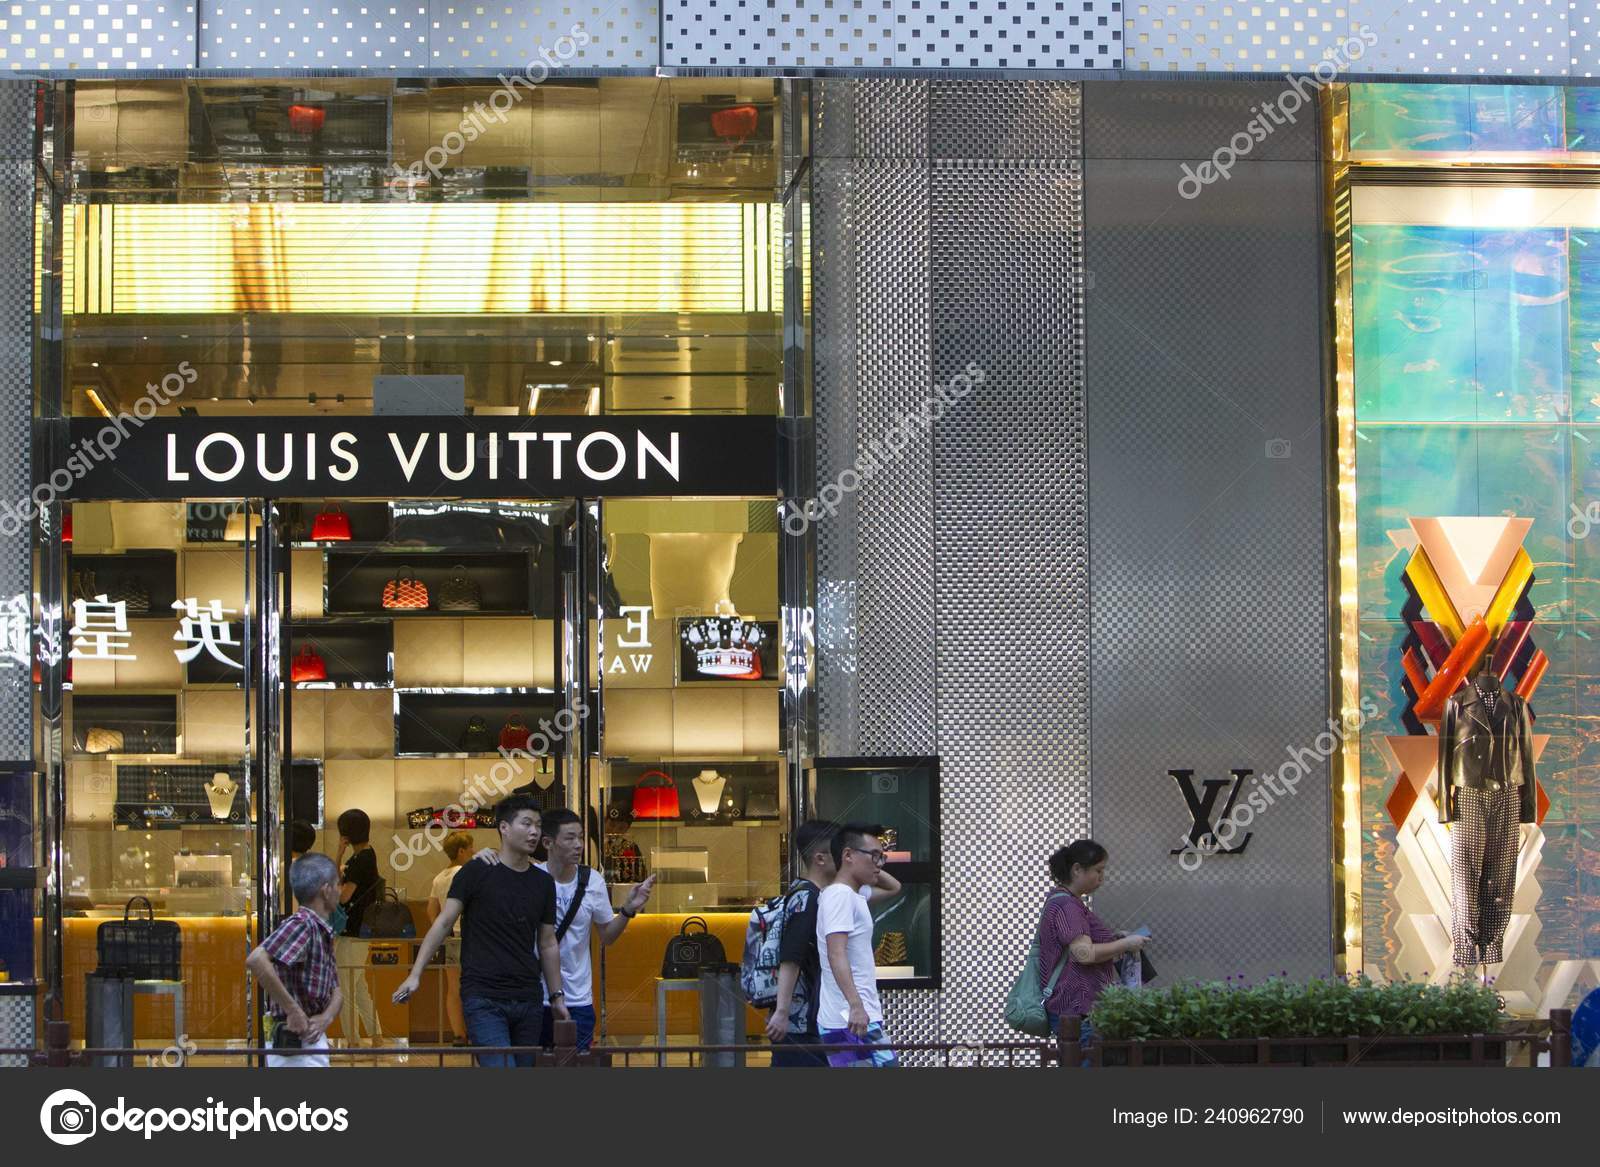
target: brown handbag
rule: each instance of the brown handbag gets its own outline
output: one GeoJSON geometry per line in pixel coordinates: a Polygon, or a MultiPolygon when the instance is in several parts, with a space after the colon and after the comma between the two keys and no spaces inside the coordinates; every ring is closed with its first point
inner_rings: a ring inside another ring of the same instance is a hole
{"type": "Polygon", "coordinates": [[[423,582],[410,573],[411,569],[407,567],[397,569],[396,575],[385,583],[381,599],[382,608],[388,609],[415,610],[428,608],[430,604],[429,590],[423,582]]]}

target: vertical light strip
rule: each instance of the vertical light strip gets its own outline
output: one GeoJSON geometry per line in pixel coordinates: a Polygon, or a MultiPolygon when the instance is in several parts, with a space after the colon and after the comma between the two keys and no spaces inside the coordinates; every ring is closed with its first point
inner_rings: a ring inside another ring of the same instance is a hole
{"type": "MultiPolygon", "coordinates": [[[[1343,866],[1335,885],[1343,888],[1334,923],[1343,930],[1343,960],[1336,967],[1346,975],[1364,971],[1362,899],[1363,857],[1361,776],[1360,635],[1358,552],[1356,499],[1356,425],[1354,399],[1351,204],[1347,165],[1329,165],[1329,193],[1334,251],[1335,329],[1336,517],[1336,578],[1339,618],[1338,643],[1338,676],[1341,718],[1346,731],[1341,752],[1340,786],[1335,799],[1339,835],[1338,862],[1343,866]]],[[[1348,128],[1348,103],[1340,92],[1330,101],[1327,142],[1332,143],[1335,157],[1343,156],[1348,128]]]]}

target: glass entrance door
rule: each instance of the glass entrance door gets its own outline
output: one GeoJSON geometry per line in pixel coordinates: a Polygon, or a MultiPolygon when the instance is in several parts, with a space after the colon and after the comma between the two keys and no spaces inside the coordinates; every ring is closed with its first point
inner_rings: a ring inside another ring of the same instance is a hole
{"type": "Polygon", "coordinates": [[[566,502],[300,499],[279,503],[284,552],[277,618],[278,660],[283,679],[280,856],[311,848],[334,857],[358,892],[337,948],[345,1009],[329,1037],[351,1045],[449,1042],[462,1035],[455,943],[406,1005],[390,1001],[414,956],[414,937],[398,935],[376,908],[391,897],[408,909],[416,939],[426,932],[457,864],[497,841],[491,811],[501,797],[528,793],[546,811],[581,803],[581,735],[568,733],[566,690],[570,671],[563,560],[573,506],[566,502]]]}

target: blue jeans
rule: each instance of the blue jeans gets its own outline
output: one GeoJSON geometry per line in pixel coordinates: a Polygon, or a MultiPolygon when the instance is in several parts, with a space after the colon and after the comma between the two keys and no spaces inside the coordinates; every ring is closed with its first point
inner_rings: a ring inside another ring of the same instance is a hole
{"type": "MultiPolygon", "coordinates": [[[[577,1027],[576,1040],[577,1049],[581,1052],[590,1050],[596,1026],[596,1012],[593,1005],[574,1005],[568,1007],[571,1018],[577,1027]]],[[[553,1011],[546,1009],[543,1014],[540,1044],[548,1048],[553,1048],[555,1044],[553,1027],[555,1020],[553,1011]]]]}
{"type": "Polygon", "coordinates": [[[797,1047],[819,1044],[822,1040],[818,1034],[790,1033],[772,1045],[771,1064],[772,1068],[826,1068],[829,1064],[825,1053],[797,1047]]]}
{"type": "MultiPolygon", "coordinates": [[[[542,1001],[516,1000],[474,996],[463,998],[462,1003],[470,1044],[483,1047],[535,1046],[539,1044],[543,1008],[542,1001]]],[[[511,1055],[499,1053],[478,1055],[479,1066],[500,1067],[512,1066],[531,1067],[536,1063],[533,1053],[511,1055]]]]}
{"type": "MultiPolygon", "coordinates": [[[[1085,1054],[1079,1066],[1086,1068],[1090,1066],[1090,1061],[1087,1055],[1087,1051],[1092,1039],[1093,1031],[1089,1018],[1086,1016],[1081,1019],[1080,1042],[1080,1049],[1085,1054]]],[[[1048,1016],[1052,1032],[1059,1035],[1064,1017],[1050,1012],[1048,1016]]]]}

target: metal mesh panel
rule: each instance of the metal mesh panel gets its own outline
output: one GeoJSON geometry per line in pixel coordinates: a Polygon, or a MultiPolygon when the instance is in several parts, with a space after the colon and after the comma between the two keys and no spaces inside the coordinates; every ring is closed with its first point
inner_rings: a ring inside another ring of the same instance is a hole
{"type": "MultiPolygon", "coordinates": [[[[926,167],[892,162],[819,158],[814,198],[814,283],[819,503],[825,510],[818,523],[819,651],[819,746],[825,754],[919,754],[933,751],[934,695],[932,444],[926,429],[901,423],[929,394],[927,287],[928,200],[926,167]],[[896,455],[880,444],[893,428],[909,439],[896,455]]],[[[857,114],[865,111],[886,140],[908,143],[924,124],[925,86],[903,83],[883,94],[840,95],[846,81],[824,84],[823,112],[846,141],[859,141],[857,114]]]]}
{"type": "Polygon", "coordinates": [[[1078,89],[1065,83],[1016,87],[957,83],[828,81],[819,96],[814,287],[819,484],[834,480],[863,448],[971,363],[984,373],[977,390],[947,396],[929,439],[917,425],[903,455],[841,501],[839,519],[818,529],[820,746],[826,753],[894,754],[938,751],[942,760],[941,818],[944,846],[942,991],[896,990],[886,995],[886,1022],[896,1039],[986,1040],[1005,1036],[999,1005],[1029,940],[1032,912],[1018,890],[1038,886],[1048,850],[1088,828],[1087,541],[1082,359],[1080,126],[1078,89]],[[964,161],[927,165],[929,140],[935,153],[964,161]]]}
{"type": "MultiPolygon", "coordinates": [[[[1094,906],[1118,926],[1148,925],[1157,939],[1152,959],[1166,973],[1204,977],[1326,974],[1331,969],[1331,833],[1327,767],[1312,756],[1328,715],[1322,340],[1316,328],[1329,302],[1319,274],[1322,220],[1319,167],[1312,161],[1269,161],[1240,166],[1223,190],[1180,198],[1175,160],[1090,160],[1087,171],[1086,265],[1095,277],[1088,308],[1092,480],[1094,835],[1111,854],[1111,877],[1094,906]],[[1184,791],[1168,770],[1191,768],[1197,797],[1206,782],[1224,782],[1210,818],[1222,819],[1234,767],[1255,771],[1240,788],[1239,807],[1255,811],[1250,797],[1288,761],[1288,748],[1301,750],[1308,771],[1292,796],[1279,798],[1245,827],[1254,833],[1243,853],[1208,855],[1190,872],[1172,854],[1194,825],[1184,791]]],[[[1142,105],[1113,94],[1111,108],[1090,115],[1099,135],[1113,139],[1117,116],[1137,117],[1142,105]]],[[[1201,93],[1188,108],[1199,131],[1212,123],[1201,93]]],[[[1277,133],[1316,137],[1305,121],[1277,133]]],[[[1101,99],[1100,85],[1084,86],[1091,107],[1101,99]]],[[[1192,150],[1208,148],[1197,131],[1192,150]]]]}
{"type": "Polygon", "coordinates": [[[0,83],[0,261],[0,501],[5,504],[0,522],[0,626],[5,632],[0,658],[0,759],[32,762],[32,703],[30,634],[32,625],[31,523],[20,521],[20,510],[31,489],[33,209],[34,205],[33,130],[33,84],[25,82],[0,83]]]}
{"type": "MultiPolygon", "coordinates": [[[[984,371],[983,385],[949,410],[936,430],[939,747],[942,769],[944,977],[942,1024],[946,1038],[1002,1038],[1001,1002],[1031,937],[1033,891],[1044,889],[1043,860],[1053,848],[1088,831],[1088,564],[1081,268],[1082,182],[1079,161],[936,162],[933,172],[932,288],[935,377],[943,380],[970,364],[984,371]]],[[[1052,161],[1071,154],[1078,131],[1078,88],[1058,83],[973,126],[971,141],[935,118],[937,148],[967,159],[995,156],[995,125],[1052,161]]]]}
{"type": "Polygon", "coordinates": [[[931,154],[938,159],[1078,160],[1082,154],[1081,103],[1076,87],[1056,82],[1025,82],[947,80],[930,83],[931,154]]]}

